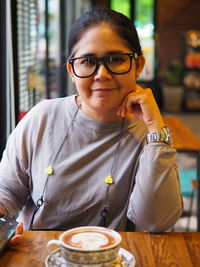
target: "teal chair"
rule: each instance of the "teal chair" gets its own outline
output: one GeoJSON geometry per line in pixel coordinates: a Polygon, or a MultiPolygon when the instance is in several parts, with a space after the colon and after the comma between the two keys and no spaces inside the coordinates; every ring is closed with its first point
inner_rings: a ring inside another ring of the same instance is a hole
{"type": "Polygon", "coordinates": [[[183,212],[182,217],[186,217],[188,218],[187,222],[186,231],[187,233],[189,231],[190,221],[190,220],[192,213],[192,207],[195,193],[194,189],[192,185],[192,181],[196,179],[197,174],[195,169],[185,169],[183,170],[179,170],[180,183],[181,187],[182,196],[185,197],[190,198],[189,207],[189,209],[188,210],[183,212]]]}

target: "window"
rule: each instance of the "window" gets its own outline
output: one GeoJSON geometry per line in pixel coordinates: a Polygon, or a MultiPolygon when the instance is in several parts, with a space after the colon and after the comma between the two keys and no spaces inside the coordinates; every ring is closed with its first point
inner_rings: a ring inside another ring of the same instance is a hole
{"type": "Polygon", "coordinates": [[[154,0],[137,0],[133,1],[129,0],[118,2],[120,1],[114,0],[110,0],[110,8],[114,10],[118,11],[122,13],[133,20],[135,25],[138,32],[139,38],[140,39],[142,48],[146,61],[145,67],[139,80],[144,82],[154,80],[155,56],[155,52],[154,29],[154,0]]]}
{"type": "Polygon", "coordinates": [[[19,97],[19,116],[20,118],[36,104],[42,99],[47,98],[53,98],[66,95],[75,92],[70,88],[71,84],[67,83],[67,72],[65,67],[67,39],[66,33],[67,35],[72,24],[76,18],[80,16],[81,13],[86,11],[90,6],[90,0],[70,0],[66,1],[50,0],[17,0],[17,9],[16,13],[17,17],[17,49],[18,58],[17,62],[19,97]]]}

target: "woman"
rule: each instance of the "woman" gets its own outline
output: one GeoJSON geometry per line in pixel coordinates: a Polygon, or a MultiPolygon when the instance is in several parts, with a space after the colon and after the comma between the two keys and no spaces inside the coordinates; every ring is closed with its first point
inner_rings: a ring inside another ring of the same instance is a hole
{"type": "MultiPolygon", "coordinates": [[[[85,225],[101,225],[122,231],[126,229],[127,217],[139,227],[152,232],[159,232],[169,229],[181,215],[182,205],[176,162],[176,152],[171,144],[170,133],[164,122],[150,89],[144,89],[135,83],[141,72],[145,62],[138,39],[137,33],[130,20],[123,15],[109,9],[99,8],[90,11],[80,18],[73,26],[69,36],[67,69],[78,93],[75,95],[63,98],[43,101],[34,107],[18,125],[10,137],[0,167],[0,202],[1,212],[12,216],[21,210],[26,229],[59,229],[64,230],[74,227],[85,225]]],[[[21,224],[18,233],[22,232],[21,224]]]]}

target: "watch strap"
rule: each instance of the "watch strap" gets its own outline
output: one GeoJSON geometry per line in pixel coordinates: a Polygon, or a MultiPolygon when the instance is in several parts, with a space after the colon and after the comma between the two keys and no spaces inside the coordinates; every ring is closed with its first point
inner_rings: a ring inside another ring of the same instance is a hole
{"type": "Polygon", "coordinates": [[[153,132],[151,133],[147,133],[146,136],[146,141],[148,145],[150,143],[163,142],[169,145],[172,145],[172,141],[171,134],[170,130],[168,126],[166,126],[160,131],[153,132]]]}

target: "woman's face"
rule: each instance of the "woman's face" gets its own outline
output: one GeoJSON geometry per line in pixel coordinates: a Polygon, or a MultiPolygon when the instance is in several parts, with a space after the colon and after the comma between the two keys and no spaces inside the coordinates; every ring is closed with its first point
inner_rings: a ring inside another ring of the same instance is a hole
{"type": "MultiPolygon", "coordinates": [[[[96,119],[105,120],[114,120],[121,119],[115,114],[118,108],[128,93],[134,91],[136,80],[142,70],[143,64],[136,70],[135,60],[132,58],[132,68],[128,73],[121,75],[112,74],[107,70],[103,64],[101,64],[97,72],[90,77],[86,78],[80,78],[74,75],[72,68],[69,63],[67,67],[73,82],[75,83],[79,96],[79,101],[81,102],[82,110],[88,115],[96,119]]],[[[78,43],[74,46],[74,57],[79,57],[85,55],[91,55],[101,57],[114,53],[133,53],[126,44],[126,43],[111,27],[106,24],[100,24],[102,25],[95,26],[86,31],[78,43]]]]}

